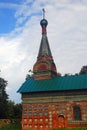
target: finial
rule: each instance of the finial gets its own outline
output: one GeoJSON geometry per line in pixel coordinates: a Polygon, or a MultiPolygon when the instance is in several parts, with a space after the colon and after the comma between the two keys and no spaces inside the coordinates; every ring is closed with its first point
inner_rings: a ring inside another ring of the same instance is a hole
{"type": "Polygon", "coordinates": [[[45,18],[45,9],[44,8],[42,9],[43,13],[43,18],[40,22],[40,24],[42,28],[42,34],[46,34],[46,27],[48,24],[48,22],[45,18]]]}
{"type": "Polygon", "coordinates": [[[45,19],[45,9],[44,8],[42,9],[43,13],[43,19],[45,19]]]}

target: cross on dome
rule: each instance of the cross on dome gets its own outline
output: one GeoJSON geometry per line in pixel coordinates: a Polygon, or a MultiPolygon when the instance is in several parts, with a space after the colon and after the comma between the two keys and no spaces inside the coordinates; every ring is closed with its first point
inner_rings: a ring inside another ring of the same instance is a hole
{"type": "Polygon", "coordinates": [[[43,13],[43,19],[45,19],[45,9],[44,8],[42,9],[43,13]]]}
{"type": "Polygon", "coordinates": [[[42,9],[43,13],[43,18],[40,22],[40,24],[42,28],[42,34],[46,34],[46,27],[48,24],[48,22],[45,18],[45,9],[44,8],[42,9]]]}

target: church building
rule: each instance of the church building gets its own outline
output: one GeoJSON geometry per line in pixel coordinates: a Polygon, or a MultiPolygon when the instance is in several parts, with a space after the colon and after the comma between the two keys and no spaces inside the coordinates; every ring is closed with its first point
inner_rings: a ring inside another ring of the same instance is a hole
{"type": "Polygon", "coordinates": [[[37,130],[51,130],[54,128],[66,128],[83,127],[87,127],[87,74],[82,75],[64,76],[58,76],[58,75],[55,63],[52,55],[47,36],[47,32],[46,27],[47,29],[48,22],[45,18],[44,9],[43,12],[43,18],[40,22],[40,23],[42,30],[42,37],[38,54],[36,63],[34,64],[33,69],[33,76],[30,77],[26,79],[26,80],[19,89],[18,92],[21,93],[22,99],[22,130],[30,130],[28,129],[37,130]]]}

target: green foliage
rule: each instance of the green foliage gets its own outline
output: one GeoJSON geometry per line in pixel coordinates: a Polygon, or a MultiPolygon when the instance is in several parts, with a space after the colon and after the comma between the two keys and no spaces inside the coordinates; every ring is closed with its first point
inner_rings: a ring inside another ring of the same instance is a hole
{"type": "Polygon", "coordinates": [[[22,113],[22,105],[20,104],[15,104],[13,101],[9,100],[8,103],[8,118],[11,119],[21,119],[22,113]]]}
{"type": "Polygon", "coordinates": [[[14,114],[14,107],[15,103],[13,101],[9,100],[8,103],[8,118],[11,119],[15,116],[13,116],[14,114]]]}
{"type": "Polygon", "coordinates": [[[51,130],[87,130],[87,128],[57,128],[59,129],[54,128],[51,130]]]}
{"type": "Polygon", "coordinates": [[[83,66],[80,71],[79,74],[87,74],[87,66],[83,66]]]}
{"type": "Polygon", "coordinates": [[[61,74],[62,73],[57,73],[57,77],[58,75],[60,78],[61,74]]]}
{"type": "Polygon", "coordinates": [[[20,104],[15,104],[14,107],[14,118],[19,119],[21,119],[22,115],[22,105],[20,104]]]}
{"type": "Polygon", "coordinates": [[[7,104],[8,100],[7,102],[8,99],[8,96],[6,92],[7,81],[6,81],[2,78],[0,78],[0,119],[7,118],[7,113],[8,109],[7,104]]]}
{"type": "Polygon", "coordinates": [[[7,81],[6,81],[2,78],[0,78],[0,119],[7,119],[5,118],[12,119],[20,119],[22,114],[22,108],[21,104],[15,104],[13,101],[9,100],[8,101],[8,96],[6,92],[7,81]]]}
{"type": "Polygon", "coordinates": [[[5,126],[0,128],[0,130],[21,130],[21,124],[19,123],[14,124],[16,123],[12,124],[9,124],[5,126]]]}

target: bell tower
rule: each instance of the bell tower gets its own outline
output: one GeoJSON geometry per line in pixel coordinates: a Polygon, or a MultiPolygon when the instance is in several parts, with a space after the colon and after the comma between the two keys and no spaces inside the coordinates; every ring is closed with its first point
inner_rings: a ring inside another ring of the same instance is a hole
{"type": "Polygon", "coordinates": [[[37,60],[33,67],[34,77],[35,80],[40,80],[47,79],[57,76],[57,72],[56,68],[52,55],[49,44],[47,36],[47,33],[46,28],[48,24],[48,22],[45,18],[45,11],[43,8],[43,18],[40,22],[40,23],[42,30],[42,37],[41,41],[38,55],[37,60]]]}

